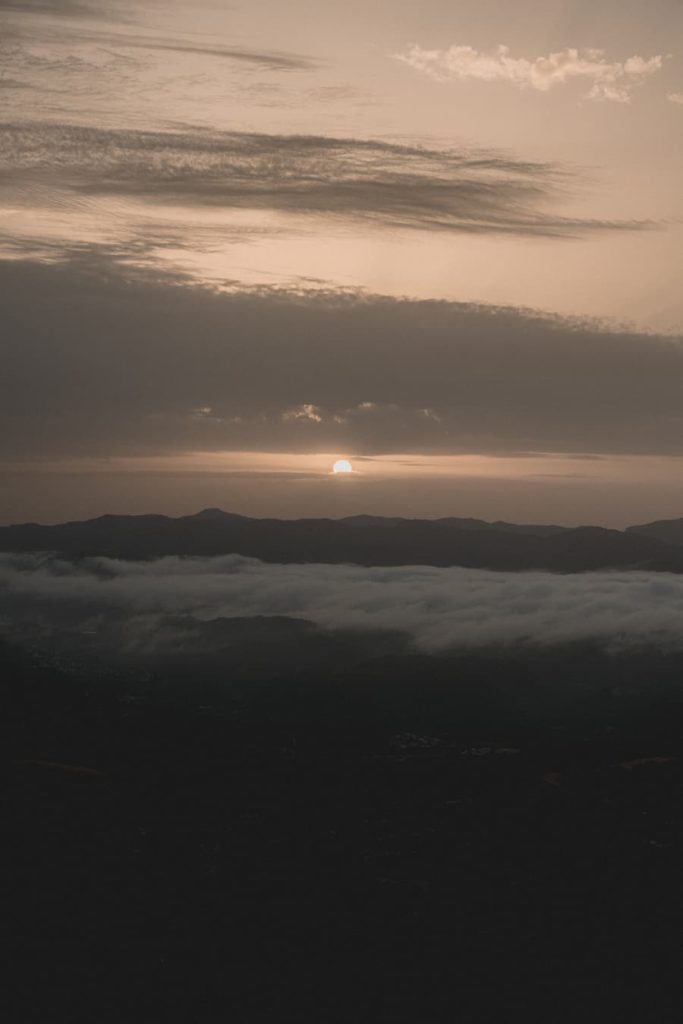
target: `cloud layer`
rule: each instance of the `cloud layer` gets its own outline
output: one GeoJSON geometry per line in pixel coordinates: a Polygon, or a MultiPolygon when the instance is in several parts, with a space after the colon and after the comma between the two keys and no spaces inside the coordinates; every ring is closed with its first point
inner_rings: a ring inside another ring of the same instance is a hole
{"type": "Polygon", "coordinates": [[[5,331],[3,372],[0,381],[0,451],[3,456],[148,454],[219,450],[476,453],[532,451],[683,455],[683,344],[678,340],[508,309],[437,301],[411,301],[329,292],[237,291],[223,294],[186,286],[138,269],[127,274],[86,247],[79,262],[50,266],[18,262],[0,263],[5,331]]]}
{"type": "Polygon", "coordinates": [[[306,619],[327,630],[396,631],[407,634],[422,651],[435,652],[462,647],[512,643],[552,644],[591,639],[616,650],[646,644],[683,649],[683,577],[630,572],[559,576],[542,573],[496,573],[488,571],[407,566],[385,569],[321,565],[270,565],[233,555],[214,558],[166,558],[150,563],[130,563],[98,558],[75,564],[39,556],[0,555],[1,608],[7,623],[40,613],[53,622],[69,619],[88,630],[102,616],[124,616],[141,624],[151,616],[183,615],[206,621],[221,617],[284,616],[306,619]]]}
{"type": "Polygon", "coordinates": [[[590,49],[582,51],[570,48],[532,59],[511,56],[509,48],[502,45],[492,52],[480,51],[468,45],[453,45],[443,50],[431,50],[415,45],[396,57],[416,70],[442,81],[455,80],[504,81],[523,88],[528,87],[544,92],[574,80],[581,80],[591,84],[586,98],[593,100],[609,100],[624,103],[630,102],[633,89],[663,68],[664,56],[658,55],[646,58],[635,54],[623,61],[609,61],[602,50],[590,49]]]}
{"type": "Polygon", "coordinates": [[[417,147],[375,140],[235,132],[107,130],[55,124],[0,124],[0,183],[13,199],[29,205],[36,194],[41,204],[63,204],[97,196],[136,198],[151,202],[228,209],[270,210],[280,213],[362,219],[384,226],[429,230],[559,237],[577,236],[598,231],[643,228],[642,222],[567,218],[552,212],[572,180],[570,174],[551,164],[520,160],[503,154],[417,147]]]}

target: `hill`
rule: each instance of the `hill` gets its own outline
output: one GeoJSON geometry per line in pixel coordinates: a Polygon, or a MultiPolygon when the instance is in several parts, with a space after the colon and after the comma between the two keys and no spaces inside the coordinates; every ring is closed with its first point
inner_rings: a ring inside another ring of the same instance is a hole
{"type": "Polygon", "coordinates": [[[0,528],[0,552],[56,551],[70,557],[101,555],[129,559],[147,559],[170,555],[208,556],[234,553],[272,563],[345,563],[380,566],[415,564],[514,571],[535,570],[574,572],[607,569],[683,572],[683,520],[632,528],[622,531],[589,526],[573,528],[513,524],[454,518],[431,520],[355,516],[345,519],[255,519],[209,508],[195,515],[173,518],[161,515],[106,515],[92,520],[54,525],[22,524],[0,528]]]}
{"type": "Polygon", "coordinates": [[[657,521],[642,525],[637,525],[629,527],[626,532],[630,534],[635,534],[650,537],[668,544],[679,546],[683,546],[683,517],[678,519],[657,521]]]}

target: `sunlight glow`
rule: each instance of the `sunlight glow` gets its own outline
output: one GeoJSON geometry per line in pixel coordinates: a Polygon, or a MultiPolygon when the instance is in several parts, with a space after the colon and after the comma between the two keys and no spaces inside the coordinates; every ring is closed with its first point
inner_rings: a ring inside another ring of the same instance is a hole
{"type": "Polygon", "coordinates": [[[332,469],[333,474],[347,474],[353,472],[353,468],[350,462],[344,459],[340,459],[335,462],[332,469]]]}

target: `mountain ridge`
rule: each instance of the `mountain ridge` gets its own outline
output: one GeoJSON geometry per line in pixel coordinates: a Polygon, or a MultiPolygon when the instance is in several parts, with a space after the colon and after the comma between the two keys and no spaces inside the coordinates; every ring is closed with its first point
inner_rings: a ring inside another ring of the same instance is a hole
{"type": "Polygon", "coordinates": [[[569,527],[511,523],[452,517],[432,520],[359,515],[342,518],[257,519],[212,508],[188,516],[172,517],[159,514],[131,515],[104,515],[93,519],[50,525],[27,523],[0,527],[0,552],[54,551],[69,557],[105,556],[134,559],[148,559],[171,555],[206,556],[237,554],[273,563],[301,562],[342,563],[376,566],[418,564],[514,571],[541,570],[570,573],[607,569],[683,572],[683,520],[665,520],[633,526],[622,531],[596,526],[569,527]]]}

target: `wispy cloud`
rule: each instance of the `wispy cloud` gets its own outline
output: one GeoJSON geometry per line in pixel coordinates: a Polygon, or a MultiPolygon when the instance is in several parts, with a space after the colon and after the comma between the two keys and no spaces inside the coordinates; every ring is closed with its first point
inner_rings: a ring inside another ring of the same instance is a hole
{"type": "Polygon", "coordinates": [[[4,10],[23,15],[46,15],[54,17],[101,18],[107,18],[111,16],[113,6],[111,2],[99,3],[95,0],[40,0],[0,0],[0,12],[4,10]]]}
{"type": "Polygon", "coordinates": [[[118,49],[130,49],[152,51],[185,53],[218,58],[246,65],[253,65],[265,70],[284,71],[303,71],[312,70],[320,66],[320,62],[302,55],[224,45],[216,42],[187,41],[166,36],[157,36],[101,31],[82,31],[78,32],[77,39],[81,42],[114,46],[118,49]]]}
{"type": "Polygon", "coordinates": [[[16,183],[30,200],[31,188],[39,189],[43,204],[53,191],[63,203],[65,194],[77,197],[102,195],[133,196],[152,201],[361,219],[385,226],[429,230],[567,237],[598,231],[643,228],[643,222],[569,218],[551,212],[574,182],[568,172],[552,164],[522,160],[498,153],[401,145],[378,140],[228,132],[152,132],[98,129],[56,124],[0,124],[0,167],[5,185],[16,183]]]}
{"type": "Polygon", "coordinates": [[[0,75],[0,90],[5,89],[24,89],[29,87],[28,84],[20,80],[3,75],[0,75]]]}
{"type": "Polygon", "coordinates": [[[453,45],[446,49],[425,49],[416,44],[395,57],[417,70],[441,81],[470,79],[489,82],[502,81],[544,92],[577,79],[591,83],[586,97],[592,100],[609,100],[624,103],[630,102],[632,89],[663,68],[664,56],[658,55],[646,58],[635,54],[623,61],[609,61],[603,50],[581,50],[570,48],[532,59],[512,56],[508,47],[501,45],[493,51],[480,51],[468,45],[453,45]]]}
{"type": "Polygon", "coordinates": [[[679,105],[683,105],[683,92],[675,92],[668,94],[668,100],[674,103],[679,105]]]}

